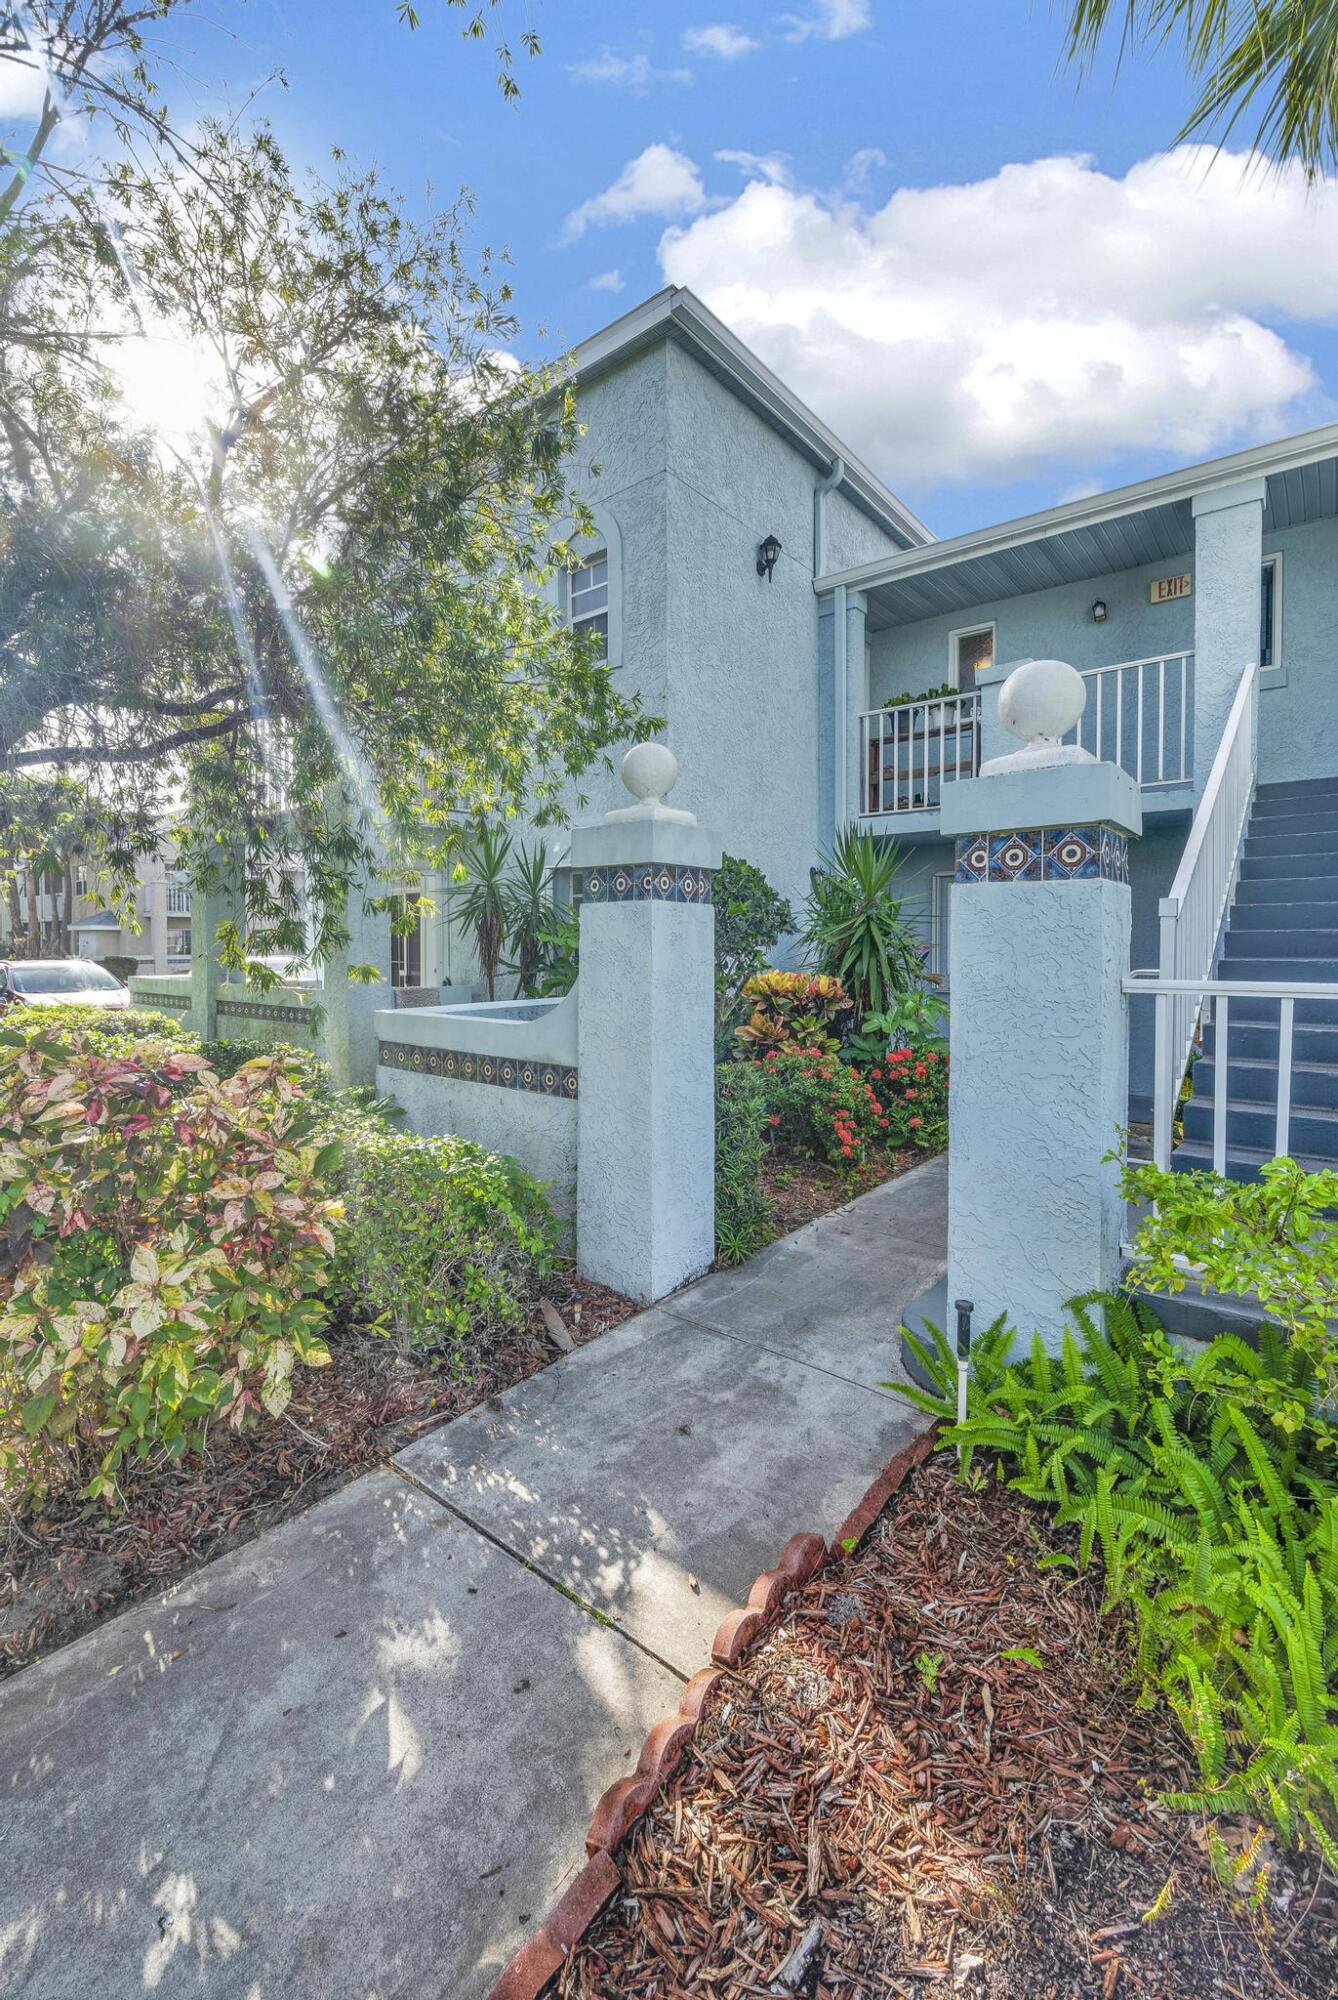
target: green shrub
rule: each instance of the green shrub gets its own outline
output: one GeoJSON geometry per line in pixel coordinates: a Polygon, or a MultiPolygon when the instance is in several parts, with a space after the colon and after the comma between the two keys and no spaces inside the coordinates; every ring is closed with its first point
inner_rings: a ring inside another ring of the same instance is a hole
{"type": "Polygon", "coordinates": [[[890,1049],[882,1060],[857,1073],[873,1085],[882,1100],[892,1133],[899,1135],[892,1143],[912,1143],[929,1150],[941,1150],[948,1140],[949,1057],[936,1048],[905,1046],[890,1049]]]}
{"type": "MultiPolygon", "coordinates": [[[[1013,1487],[1079,1530],[1077,1566],[1103,1562],[1108,1606],[1123,1608],[1132,1619],[1140,1671],[1171,1702],[1199,1759],[1200,1787],[1170,1801],[1187,1808],[1261,1814],[1289,1841],[1313,1845],[1338,1867],[1338,1487],[1334,1427],[1322,1363],[1308,1347],[1266,1327],[1256,1351],[1233,1335],[1220,1335],[1190,1358],[1169,1341],[1150,1312],[1117,1295],[1074,1300],[1061,1356],[1051,1359],[1036,1340],[1028,1356],[1011,1358],[1012,1332],[998,1322],[974,1346],[966,1423],[944,1434],[962,1447],[964,1477],[978,1451],[1004,1460],[1013,1487]]],[[[911,1341],[938,1386],[934,1396],[902,1388],[908,1399],[946,1419],[956,1414],[956,1361],[937,1330],[931,1347],[911,1341]]]]}
{"type": "Polygon", "coordinates": [[[125,983],[138,972],[139,960],[135,955],[111,954],[97,961],[116,978],[125,983]]]}
{"type": "Polygon", "coordinates": [[[717,1259],[726,1266],[739,1264],[771,1240],[775,1229],[759,1175],[767,1152],[767,1097],[764,1079],[755,1064],[725,1063],[717,1066],[715,1101],[715,1235],[717,1259]]]}
{"type": "Polygon", "coordinates": [[[141,1042],[151,1041],[186,1052],[197,1052],[198,1040],[183,1024],[180,1018],[168,1012],[132,1006],[127,1008],[102,1008],[69,1003],[37,1006],[18,1004],[6,1010],[0,1020],[6,1030],[26,1036],[36,1034],[54,1038],[73,1036],[88,1045],[128,1051],[141,1042]]]}
{"type": "Polygon", "coordinates": [[[251,1062],[276,1058],[282,1061],[289,1072],[298,1078],[307,1092],[318,1096],[329,1091],[329,1068],[327,1063],[309,1048],[289,1043],[246,1038],[200,1041],[199,1048],[219,1077],[228,1078],[251,1062]]]}
{"type": "Polygon", "coordinates": [[[56,1486],[78,1483],[89,1497],[114,1500],[118,1469],[126,1456],[178,1455],[200,1444],[212,1420],[240,1427],[262,1408],[279,1415],[288,1401],[293,1366],[328,1360],[320,1332],[338,1212],[324,1185],[334,1159],[317,1144],[312,1108],[283,1062],[267,1059],[220,1083],[196,1051],[174,1052],[147,1040],[129,1054],[109,1052],[105,1038],[29,1033],[0,1029],[0,1219],[5,1236],[0,1291],[0,1483],[11,1503],[31,1503],[56,1486]]]}
{"type": "Polygon", "coordinates": [[[743,986],[742,998],[753,1009],[746,1025],[736,1030],[735,1038],[741,1052],[757,1057],[784,1047],[815,1045],[834,1055],[839,1044],[836,1036],[830,1032],[837,1018],[850,1010],[850,1001],[838,979],[806,972],[772,970],[750,977],[743,986]]]}
{"type": "Polygon", "coordinates": [[[718,1059],[723,1060],[732,1052],[732,1035],[743,1019],[743,985],[767,966],[768,955],[784,935],[796,927],[791,905],[773,889],[763,873],[750,862],[725,854],[714,878],[715,941],[716,1041],[718,1059]]]}
{"type": "Polygon", "coordinates": [[[354,1309],[383,1328],[430,1348],[452,1352],[463,1367],[499,1336],[523,1324],[538,1279],[553,1268],[559,1234],[541,1186],[512,1160],[456,1136],[427,1136],[393,1130],[384,1117],[346,1096],[335,1103],[324,1125],[343,1144],[338,1176],[346,1213],[339,1237],[336,1282],[354,1309]]]}
{"type": "Polygon", "coordinates": [[[859,1030],[846,1035],[842,1052],[847,1059],[863,1063],[881,1062],[894,1048],[911,1047],[922,1053],[928,1050],[946,1053],[949,1045],[946,1029],[948,1006],[947,998],[933,984],[894,995],[883,1011],[867,1013],[859,1030]]]}

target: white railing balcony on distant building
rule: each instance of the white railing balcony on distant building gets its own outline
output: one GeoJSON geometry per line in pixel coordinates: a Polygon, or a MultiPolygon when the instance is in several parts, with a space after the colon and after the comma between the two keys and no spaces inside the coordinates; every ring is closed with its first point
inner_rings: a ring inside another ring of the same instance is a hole
{"type": "Polygon", "coordinates": [[[189,885],[169,881],[165,887],[165,904],[166,914],[170,916],[189,916],[191,912],[191,893],[189,885]]]}
{"type": "Polygon", "coordinates": [[[1113,664],[1083,672],[1088,702],[1078,727],[1064,740],[1079,743],[1099,759],[1119,764],[1144,789],[1189,784],[1193,777],[1193,652],[1183,652],[1113,664]]]}
{"type": "Polygon", "coordinates": [[[938,809],[944,784],[975,776],[980,764],[980,695],[974,693],[904,702],[860,715],[861,783],[861,812],[867,817],[938,809]]]}

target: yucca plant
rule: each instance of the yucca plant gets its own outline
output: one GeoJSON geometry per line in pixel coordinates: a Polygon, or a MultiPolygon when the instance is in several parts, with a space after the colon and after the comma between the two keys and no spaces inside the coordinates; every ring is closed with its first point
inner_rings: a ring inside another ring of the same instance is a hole
{"type": "Polygon", "coordinates": [[[804,942],[817,970],[839,980],[854,1003],[856,1028],[868,1013],[883,1013],[896,995],[917,988],[924,974],[924,952],[894,887],[900,862],[899,848],[851,826],[840,832],[832,849],[814,875],[805,905],[804,942]]]}
{"type": "Polygon", "coordinates": [[[471,936],[490,1001],[496,997],[496,979],[505,945],[507,929],[507,867],[511,852],[511,839],[503,828],[483,823],[464,844],[460,855],[464,878],[453,898],[453,916],[457,924],[471,936]]]}
{"type": "Polygon", "coordinates": [[[531,996],[539,990],[539,977],[548,957],[547,935],[553,920],[552,876],[544,843],[538,842],[532,849],[521,845],[515,851],[512,868],[504,883],[502,895],[506,933],[507,969],[515,973],[519,995],[531,996]]]}

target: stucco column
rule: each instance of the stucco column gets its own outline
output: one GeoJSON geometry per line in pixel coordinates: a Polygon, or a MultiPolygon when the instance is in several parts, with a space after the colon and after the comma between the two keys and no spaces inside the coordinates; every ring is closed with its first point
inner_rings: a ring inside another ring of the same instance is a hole
{"type": "Polygon", "coordinates": [[[167,961],[167,872],[159,856],[154,875],[146,885],[148,908],[148,939],[151,970],[154,974],[166,974],[168,970],[167,961]]]}
{"type": "MultiPolygon", "coordinates": [[[[218,960],[217,929],[226,921],[242,926],[243,918],[241,889],[236,881],[219,881],[206,890],[193,884],[191,890],[191,996],[190,1027],[204,1039],[213,1041],[218,1035],[217,1006],[220,988],[225,982],[225,973],[218,960]]],[[[164,884],[155,891],[166,902],[164,884]]]]}
{"type": "Polygon", "coordinates": [[[1060,1345],[1067,1299],[1117,1282],[1122,1216],[1117,1165],[1106,1159],[1127,1119],[1127,1003],[1121,983],[1128,970],[1131,915],[1127,841],[1142,830],[1135,782],[1113,764],[1091,761],[979,777],[944,788],[943,827],[957,842],[951,925],[951,1077],[947,1300],[971,1300],[977,1332],[1003,1314],[1025,1344],[1037,1330],[1051,1352],[1060,1345]]]}
{"type": "Polygon", "coordinates": [[[623,778],[642,804],[609,813],[601,824],[574,830],[569,858],[580,893],[580,998],[578,1039],[577,1264],[583,1275],[649,1304],[707,1269],[714,1258],[714,916],[710,891],[722,848],[692,817],[662,804],[678,767],[662,744],[634,747],[623,761],[623,778]]]}
{"type": "Polygon", "coordinates": [[[1195,528],[1194,595],[1194,775],[1196,795],[1203,791],[1243,669],[1259,657],[1262,530],[1265,482],[1257,478],[1195,495],[1192,504],[1195,528]]]}
{"type": "Polygon", "coordinates": [[[869,707],[866,647],[867,595],[858,591],[845,592],[846,607],[845,618],[844,765],[843,772],[844,814],[840,824],[846,824],[860,813],[862,794],[861,732],[860,717],[869,707]]]}
{"type": "Polygon", "coordinates": [[[324,1051],[336,1089],[375,1082],[377,1060],[376,1013],[394,1004],[391,986],[391,918],[388,912],[369,911],[366,900],[377,895],[376,885],[358,881],[350,886],[344,920],[349,934],[347,943],[330,953],[323,964],[320,1001],[325,1011],[324,1051]],[[376,981],[351,980],[348,973],[353,966],[376,968],[376,981]]]}

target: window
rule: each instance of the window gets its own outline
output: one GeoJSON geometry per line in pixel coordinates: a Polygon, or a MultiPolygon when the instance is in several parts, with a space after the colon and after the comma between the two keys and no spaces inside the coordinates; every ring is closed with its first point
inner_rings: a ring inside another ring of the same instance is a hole
{"type": "MultiPolygon", "coordinates": [[[[391,985],[396,988],[422,986],[422,916],[410,932],[404,934],[392,929],[391,936],[391,985]]],[[[397,897],[392,899],[391,918],[392,923],[402,916],[405,906],[405,898],[397,897]]]]}
{"type": "Polygon", "coordinates": [[[581,566],[570,573],[568,591],[569,619],[573,632],[597,638],[598,657],[607,659],[609,652],[609,566],[607,552],[602,549],[589,557],[581,566]]]}
{"type": "Polygon", "coordinates": [[[1260,631],[1260,668],[1265,671],[1275,669],[1281,666],[1281,602],[1282,558],[1279,553],[1264,558],[1261,569],[1260,631]]]}
{"type": "Polygon", "coordinates": [[[949,636],[949,678],[961,693],[974,692],[978,672],[991,666],[994,660],[995,626],[991,624],[954,631],[949,636]]]}

